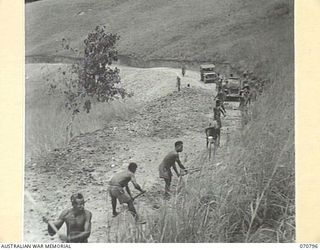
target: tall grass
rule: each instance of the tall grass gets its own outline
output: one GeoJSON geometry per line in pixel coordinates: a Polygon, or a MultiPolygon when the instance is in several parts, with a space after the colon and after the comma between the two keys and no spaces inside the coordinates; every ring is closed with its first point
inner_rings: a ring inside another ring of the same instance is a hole
{"type": "MultiPolygon", "coordinates": [[[[51,102],[44,106],[33,107],[26,110],[26,160],[28,160],[32,157],[37,157],[47,153],[53,149],[65,146],[70,138],[66,129],[71,119],[71,113],[61,107],[60,99],[51,100],[51,102]]],[[[94,131],[102,128],[111,121],[117,119],[126,119],[135,111],[135,104],[130,101],[124,102],[118,101],[114,101],[110,103],[94,103],[91,110],[88,114],[81,110],[80,114],[77,115],[73,123],[72,133],[72,137],[85,133],[94,131]]]]}
{"type": "Polygon", "coordinates": [[[71,121],[72,114],[65,107],[66,100],[63,92],[65,82],[72,77],[70,65],[66,64],[27,64],[26,97],[25,136],[26,150],[26,158],[27,162],[31,158],[35,158],[48,152],[53,149],[65,146],[71,138],[84,133],[95,131],[102,128],[107,125],[110,121],[118,119],[125,119],[134,113],[136,106],[135,102],[129,99],[125,100],[117,100],[107,103],[100,103],[93,99],[91,100],[92,106],[90,113],[86,113],[82,106],[72,124],[72,134],[70,139],[70,132],[67,128],[71,121]],[[64,70],[65,74],[61,74],[64,70]]]}
{"type": "Polygon", "coordinates": [[[284,69],[282,64],[279,71],[274,71],[271,80],[271,84],[253,107],[251,119],[247,125],[232,138],[233,143],[228,150],[220,151],[224,160],[223,164],[219,164],[204,162],[202,154],[191,163],[202,168],[201,173],[191,175],[186,178],[179,192],[167,202],[163,201],[157,213],[144,212],[148,222],[146,228],[138,227],[133,231],[129,225],[121,225],[121,230],[117,230],[117,239],[127,242],[293,242],[295,238],[295,210],[294,147],[294,125],[293,108],[294,102],[293,71],[290,66],[284,69]]]}

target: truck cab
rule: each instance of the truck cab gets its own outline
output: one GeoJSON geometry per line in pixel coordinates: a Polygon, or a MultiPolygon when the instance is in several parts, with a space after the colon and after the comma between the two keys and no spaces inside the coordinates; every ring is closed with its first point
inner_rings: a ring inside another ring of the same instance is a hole
{"type": "Polygon", "coordinates": [[[203,76],[203,80],[204,78],[203,82],[206,83],[216,83],[217,79],[218,79],[218,75],[216,73],[212,72],[208,73],[204,73],[203,76]]]}
{"type": "Polygon", "coordinates": [[[204,82],[204,83],[208,83],[212,81],[212,79],[216,77],[218,75],[215,72],[215,65],[213,64],[207,64],[205,65],[201,65],[200,68],[200,80],[204,82]]]}

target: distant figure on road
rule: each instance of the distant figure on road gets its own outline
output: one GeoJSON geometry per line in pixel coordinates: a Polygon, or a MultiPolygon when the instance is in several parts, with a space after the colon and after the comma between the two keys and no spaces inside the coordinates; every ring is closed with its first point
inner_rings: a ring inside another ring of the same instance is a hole
{"type": "Polygon", "coordinates": [[[127,170],[117,173],[112,177],[109,183],[109,192],[111,199],[113,213],[113,217],[115,217],[119,214],[116,210],[117,202],[118,199],[120,203],[120,204],[127,203],[128,207],[129,210],[135,219],[137,223],[142,224],[146,222],[141,220],[140,220],[133,203],[133,199],[128,185],[130,181],[139,192],[145,192],[136,181],[135,175],[134,175],[137,169],[137,164],[135,163],[130,163],[127,170]],[[123,188],[127,189],[126,190],[127,194],[125,193],[123,188]]]}
{"type": "Polygon", "coordinates": [[[178,178],[180,175],[177,170],[175,163],[178,163],[179,167],[187,172],[187,171],[181,162],[179,158],[179,153],[183,151],[183,143],[182,141],[179,141],[175,142],[175,151],[172,151],[167,154],[159,166],[159,177],[165,180],[165,197],[169,199],[170,193],[170,189],[172,178],[172,174],[171,169],[172,167],[175,172],[178,178]]]}
{"type": "Polygon", "coordinates": [[[181,80],[179,76],[177,76],[177,86],[179,92],[181,88],[181,80]]]}
{"type": "Polygon", "coordinates": [[[221,103],[220,100],[216,100],[216,104],[214,108],[213,109],[214,116],[214,120],[217,121],[218,126],[219,128],[219,132],[218,136],[219,136],[218,142],[218,146],[220,146],[220,136],[222,124],[221,121],[221,114],[223,114],[225,118],[226,114],[226,111],[221,107],[221,103]]]}
{"type": "MultiPolygon", "coordinates": [[[[87,243],[89,237],[91,233],[91,223],[92,213],[84,208],[85,201],[83,195],[80,193],[76,193],[71,196],[72,209],[65,209],[60,215],[57,221],[52,223],[57,229],[52,228],[48,223],[48,233],[52,236],[56,233],[55,229],[59,230],[64,223],[66,223],[67,231],[67,235],[61,233],[59,236],[62,241],[69,243],[87,243]]],[[[47,223],[48,221],[44,218],[47,223]]]]}
{"type": "Polygon", "coordinates": [[[246,103],[244,94],[244,90],[242,90],[244,89],[240,90],[240,96],[239,109],[242,111],[244,111],[245,103],[246,103]]]}
{"type": "Polygon", "coordinates": [[[216,90],[220,91],[219,90],[221,87],[222,89],[222,84],[223,80],[222,76],[218,73],[218,78],[216,84],[216,90]]]}
{"type": "Polygon", "coordinates": [[[256,85],[251,89],[250,94],[250,98],[254,103],[256,101],[258,93],[257,92],[257,87],[256,86],[258,85],[256,85]]]}
{"type": "Polygon", "coordinates": [[[89,113],[91,109],[91,102],[89,99],[85,101],[84,106],[84,110],[87,112],[85,113],[89,113]]]}
{"type": "Polygon", "coordinates": [[[241,112],[241,121],[243,127],[247,122],[248,120],[248,94],[249,96],[248,90],[244,89],[243,88],[240,92],[240,101],[239,108],[241,112]]]}
{"type": "Polygon", "coordinates": [[[243,94],[245,103],[245,107],[246,106],[251,104],[250,88],[248,84],[246,84],[243,89],[243,94]]]}
{"type": "Polygon", "coordinates": [[[185,64],[183,64],[181,70],[182,68],[182,76],[184,77],[186,72],[186,68],[185,64]]]}

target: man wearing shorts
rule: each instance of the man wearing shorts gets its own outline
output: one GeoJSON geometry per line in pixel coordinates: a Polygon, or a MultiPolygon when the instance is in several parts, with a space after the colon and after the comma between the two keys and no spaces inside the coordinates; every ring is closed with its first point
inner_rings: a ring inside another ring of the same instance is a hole
{"type": "Polygon", "coordinates": [[[214,140],[219,139],[218,137],[220,136],[220,129],[216,120],[214,120],[213,123],[210,123],[208,129],[207,127],[205,131],[206,137],[206,146],[208,149],[209,142],[209,138],[210,136],[213,137],[214,140]]]}
{"type": "Polygon", "coordinates": [[[186,171],[185,167],[184,167],[179,158],[179,153],[183,151],[183,143],[182,141],[179,141],[175,142],[175,151],[172,151],[167,154],[159,166],[159,177],[165,180],[165,195],[167,198],[170,194],[170,189],[172,178],[171,166],[173,168],[177,176],[179,177],[180,175],[177,170],[175,163],[178,163],[179,167],[184,170],[186,171]]]}
{"type": "Polygon", "coordinates": [[[140,221],[133,203],[133,199],[128,185],[131,181],[135,188],[141,192],[144,192],[140,186],[136,181],[135,175],[134,175],[137,169],[137,164],[135,163],[130,163],[127,170],[117,173],[112,177],[109,183],[109,192],[111,199],[113,213],[113,217],[117,216],[119,214],[116,210],[117,202],[118,199],[120,203],[120,204],[127,203],[128,207],[128,209],[138,223],[142,223],[144,222],[140,221]],[[127,193],[125,193],[124,188],[125,188],[127,193]]]}

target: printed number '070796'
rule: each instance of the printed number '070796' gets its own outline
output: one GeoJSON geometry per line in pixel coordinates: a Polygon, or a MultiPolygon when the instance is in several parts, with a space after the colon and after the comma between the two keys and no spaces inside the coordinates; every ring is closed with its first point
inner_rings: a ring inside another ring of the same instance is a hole
{"type": "Polygon", "coordinates": [[[300,248],[309,249],[317,249],[318,248],[318,244],[300,244],[300,248]]]}

